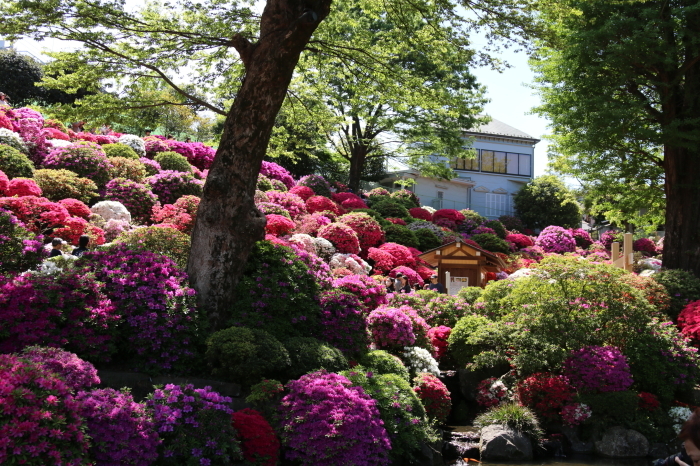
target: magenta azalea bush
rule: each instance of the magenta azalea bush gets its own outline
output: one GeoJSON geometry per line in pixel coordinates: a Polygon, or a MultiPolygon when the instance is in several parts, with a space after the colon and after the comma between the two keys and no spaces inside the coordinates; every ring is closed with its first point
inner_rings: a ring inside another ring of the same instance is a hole
{"type": "Polygon", "coordinates": [[[364,316],[364,307],[356,296],[350,293],[336,290],[322,292],[320,299],[320,308],[321,338],[340,350],[347,356],[355,355],[365,352],[369,345],[367,326],[364,316]]]}
{"type": "Polygon", "coordinates": [[[201,170],[208,170],[213,162],[217,150],[198,142],[188,144],[192,152],[191,156],[184,154],[187,158],[189,163],[201,170]]]}
{"type": "Polygon", "coordinates": [[[99,145],[95,143],[84,141],[79,141],[67,147],[54,149],[46,158],[43,163],[43,167],[51,169],[67,169],[77,174],[78,176],[90,179],[96,183],[99,187],[104,186],[110,179],[109,171],[111,167],[106,155],[99,145]]]}
{"type": "Polygon", "coordinates": [[[535,245],[541,248],[546,252],[553,253],[559,253],[574,252],[576,249],[576,242],[570,231],[561,227],[552,225],[545,228],[539,235],[535,242],[535,245]]]}
{"type": "Polygon", "coordinates": [[[153,193],[158,196],[158,200],[163,204],[174,204],[181,196],[190,195],[201,196],[203,183],[201,180],[197,180],[191,173],[181,172],[170,170],[163,170],[157,174],[149,177],[145,181],[148,186],[150,186],[153,193]]]}
{"type": "Polygon", "coordinates": [[[633,242],[633,250],[642,252],[646,253],[650,255],[657,255],[657,248],[655,242],[648,238],[640,238],[633,242]]]}
{"type": "Polygon", "coordinates": [[[333,281],[333,288],[349,292],[358,297],[363,304],[368,310],[372,310],[381,305],[386,303],[386,288],[380,283],[378,283],[371,278],[365,275],[358,275],[352,274],[337,279],[333,281]]]}
{"type": "Polygon", "coordinates": [[[281,424],[281,440],[287,451],[286,458],[299,461],[303,466],[335,466],[339,465],[372,466],[389,465],[388,453],[391,448],[390,440],[381,420],[377,404],[361,387],[355,386],[346,377],[324,371],[320,371],[304,375],[299,379],[288,383],[286,387],[289,393],[282,399],[279,409],[281,424]]]}
{"type": "Polygon", "coordinates": [[[592,393],[622,391],[626,390],[632,385],[633,381],[629,366],[626,358],[618,348],[611,346],[589,346],[571,352],[570,357],[564,362],[564,372],[571,384],[579,390],[592,393]]]}
{"type": "Polygon", "coordinates": [[[278,164],[271,162],[263,161],[261,166],[260,173],[261,174],[272,180],[278,180],[282,182],[286,187],[288,189],[292,188],[295,184],[295,183],[290,173],[284,168],[278,164]]]}
{"type": "Polygon", "coordinates": [[[269,202],[278,205],[283,208],[289,213],[290,217],[294,220],[307,213],[306,210],[305,201],[299,196],[295,194],[273,190],[266,192],[269,202]]]}
{"type": "Polygon", "coordinates": [[[80,466],[93,464],[87,459],[88,439],[84,432],[84,421],[79,413],[80,403],[73,398],[70,387],[57,375],[42,365],[10,354],[0,354],[0,464],[22,464],[30,466],[62,465],[71,466],[80,466]]]}
{"type": "Polygon", "coordinates": [[[575,229],[571,229],[571,233],[576,243],[577,247],[584,249],[586,249],[594,243],[589,233],[584,230],[580,228],[575,229]]]}
{"type": "Polygon", "coordinates": [[[94,366],[90,363],[81,359],[74,353],[68,352],[58,348],[48,347],[33,346],[27,348],[22,352],[21,357],[42,365],[49,370],[58,375],[62,378],[68,387],[77,392],[83,390],[100,383],[100,379],[94,366]]]}
{"type": "Polygon", "coordinates": [[[145,404],[135,402],[131,394],[127,391],[117,391],[110,388],[88,391],[81,391],[75,399],[80,403],[80,414],[85,420],[91,440],[90,455],[100,466],[120,466],[124,465],[147,466],[153,463],[158,457],[157,449],[160,441],[154,422],[146,408],[145,404]]]}
{"type": "Polygon", "coordinates": [[[405,313],[398,309],[384,306],[381,306],[368,314],[367,322],[368,328],[371,334],[372,339],[377,348],[382,349],[393,349],[411,346],[415,343],[416,339],[413,329],[413,322],[405,313]]]}
{"type": "Polygon", "coordinates": [[[129,212],[134,220],[141,223],[145,223],[149,221],[152,214],[152,210],[158,200],[157,196],[146,185],[122,178],[116,178],[107,183],[104,196],[106,200],[111,200],[119,202],[123,204],[129,212]]]}
{"type": "Polygon", "coordinates": [[[183,386],[168,384],[162,389],[157,389],[147,397],[146,405],[152,410],[154,423],[162,442],[159,448],[160,455],[159,464],[168,465],[195,465],[212,466],[227,465],[242,458],[241,450],[231,420],[232,413],[231,398],[223,396],[208,387],[196,390],[192,384],[183,386]]]}

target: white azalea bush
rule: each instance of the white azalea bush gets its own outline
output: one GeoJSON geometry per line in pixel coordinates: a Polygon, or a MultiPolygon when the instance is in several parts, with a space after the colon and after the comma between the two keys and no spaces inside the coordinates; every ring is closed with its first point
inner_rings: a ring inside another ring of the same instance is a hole
{"type": "Polygon", "coordinates": [[[419,347],[404,347],[403,360],[406,365],[413,374],[424,373],[429,373],[437,377],[441,374],[437,362],[427,350],[419,347]]]}
{"type": "Polygon", "coordinates": [[[122,203],[115,201],[101,201],[91,207],[91,213],[100,215],[107,223],[111,220],[120,220],[129,223],[131,222],[131,215],[124,205],[122,203]]]}

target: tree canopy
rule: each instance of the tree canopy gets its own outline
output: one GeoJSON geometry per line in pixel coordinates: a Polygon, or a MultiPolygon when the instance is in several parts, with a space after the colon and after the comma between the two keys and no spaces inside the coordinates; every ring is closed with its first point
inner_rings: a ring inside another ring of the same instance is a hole
{"type": "Polygon", "coordinates": [[[527,228],[542,229],[550,225],[555,225],[567,228],[576,228],[581,226],[581,211],[573,192],[565,186],[560,179],[552,175],[544,175],[536,178],[519,190],[514,199],[514,204],[516,212],[527,228]]]}

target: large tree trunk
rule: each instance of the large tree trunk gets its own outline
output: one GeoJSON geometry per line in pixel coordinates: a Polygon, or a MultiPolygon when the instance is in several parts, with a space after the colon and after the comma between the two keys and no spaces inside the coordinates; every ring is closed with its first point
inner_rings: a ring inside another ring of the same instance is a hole
{"type": "Polygon", "coordinates": [[[352,150],[350,164],[349,182],[348,185],[351,190],[355,193],[359,193],[361,178],[366,159],[367,152],[367,148],[359,144],[354,144],[352,150]]]}
{"type": "Polygon", "coordinates": [[[329,13],[331,0],[306,1],[300,0],[268,0],[261,18],[260,39],[255,45],[238,35],[233,37],[231,44],[239,51],[246,70],[244,80],[226,119],[222,138],[207,179],[192,236],[192,245],[188,265],[191,286],[198,292],[198,304],[207,314],[210,325],[215,329],[223,328],[235,303],[235,290],[254,242],[264,238],[265,217],[256,209],[253,199],[257,178],[268,144],[275,119],[282,104],[300,55],[317,26],[329,13]]]}

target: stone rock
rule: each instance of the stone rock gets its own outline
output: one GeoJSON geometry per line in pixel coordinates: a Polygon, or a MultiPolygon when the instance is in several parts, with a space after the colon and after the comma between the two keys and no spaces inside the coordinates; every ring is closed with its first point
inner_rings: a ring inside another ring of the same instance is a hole
{"type": "Polygon", "coordinates": [[[479,452],[479,438],[478,433],[470,432],[448,432],[446,436],[443,449],[443,456],[446,461],[456,460],[460,458],[478,458],[479,452]]]}
{"type": "Polygon", "coordinates": [[[508,427],[499,425],[493,425],[482,428],[479,446],[482,461],[497,461],[501,460],[510,461],[528,461],[533,459],[533,453],[532,444],[529,437],[508,427]]]}
{"type": "Polygon", "coordinates": [[[622,458],[645,457],[649,451],[649,442],[642,434],[636,431],[624,428],[619,426],[608,428],[603,435],[601,440],[595,442],[595,452],[602,456],[613,458],[622,458]]]}
{"type": "Polygon", "coordinates": [[[589,441],[585,442],[579,439],[577,429],[573,427],[563,426],[562,428],[562,432],[568,440],[570,445],[571,453],[577,454],[591,454],[595,452],[595,446],[593,442],[589,441]]]}
{"type": "Polygon", "coordinates": [[[107,222],[110,220],[116,220],[125,221],[131,224],[131,215],[130,213],[123,204],[117,201],[100,201],[90,208],[90,209],[93,214],[98,214],[107,222]]]}

